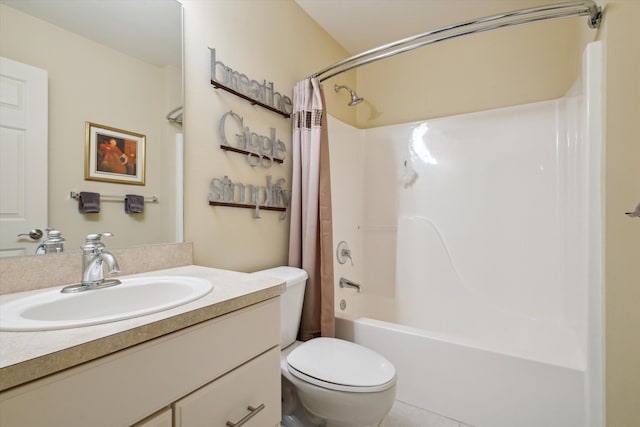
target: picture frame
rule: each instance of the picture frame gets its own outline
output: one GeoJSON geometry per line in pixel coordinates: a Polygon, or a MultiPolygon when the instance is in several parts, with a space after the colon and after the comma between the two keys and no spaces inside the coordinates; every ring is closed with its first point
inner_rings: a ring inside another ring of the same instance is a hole
{"type": "Polygon", "coordinates": [[[90,122],[86,122],[85,173],[85,180],[89,180],[138,185],[145,185],[146,135],[90,122]]]}

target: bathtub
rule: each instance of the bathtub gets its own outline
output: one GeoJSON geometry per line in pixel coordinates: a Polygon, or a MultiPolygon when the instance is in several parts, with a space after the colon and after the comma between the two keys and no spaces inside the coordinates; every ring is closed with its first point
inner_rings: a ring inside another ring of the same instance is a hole
{"type": "MultiPolygon", "coordinates": [[[[528,278],[503,284],[502,294],[512,291],[511,298],[479,289],[477,276],[475,281],[466,280],[446,243],[441,229],[425,216],[400,215],[396,232],[396,284],[393,295],[388,297],[369,293],[365,283],[362,293],[347,293],[343,290],[337,295],[346,301],[346,310],[338,310],[337,336],[371,348],[388,358],[396,367],[398,376],[397,399],[423,409],[478,427],[585,427],[585,378],[586,358],[578,334],[567,318],[557,315],[541,303],[537,308],[533,303],[536,292],[543,292],[545,286],[551,290],[563,290],[562,283],[550,282],[524,286],[528,278]]],[[[494,284],[485,281],[485,290],[494,284]]]]}
{"type": "MultiPolygon", "coordinates": [[[[560,299],[563,284],[551,274],[546,281],[530,276],[497,284],[472,276],[474,280],[465,280],[464,269],[455,263],[462,257],[454,257],[444,238],[445,232],[427,217],[418,215],[400,215],[396,231],[396,285],[392,296],[375,295],[364,282],[362,294],[340,290],[338,297],[346,302],[345,311],[338,307],[337,336],[369,347],[388,358],[396,367],[398,375],[397,398],[404,402],[474,426],[501,427],[585,427],[585,381],[586,359],[579,335],[569,319],[552,310],[554,301],[560,299]],[[536,295],[544,292],[549,303],[534,305],[536,295]],[[501,293],[491,293],[488,289],[502,284],[501,293]]],[[[509,266],[496,265],[497,274],[507,271],[509,266]]],[[[556,256],[550,249],[546,256],[556,256]]]]}
{"type": "Polygon", "coordinates": [[[455,338],[425,330],[375,319],[362,317],[354,319],[336,318],[336,336],[368,347],[387,357],[396,367],[398,378],[397,399],[404,402],[477,427],[580,427],[585,425],[584,370],[573,367],[530,359],[521,356],[486,348],[455,338]]]}

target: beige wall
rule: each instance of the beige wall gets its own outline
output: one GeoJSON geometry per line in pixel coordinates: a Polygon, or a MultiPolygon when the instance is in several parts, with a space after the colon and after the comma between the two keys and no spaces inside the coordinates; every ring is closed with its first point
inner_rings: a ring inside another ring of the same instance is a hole
{"type": "MultiPolygon", "coordinates": [[[[210,1],[184,0],[185,35],[185,144],[186,148],[185,205],[185,238],[194,242],[196,264],[242,271],[252,271],[266,267],[287,264],[289,220],[280,221],[278,212],[263,211],[260,219],[253,219],[253,210],[208,205],[209,184],[212,179],[228,176],[233,182],[266,186],[266,175],[272,175],[273,179],[285,178],[287,190],[291,189],[291,122],[281,116],[222,91],[213,89],[210,83],[210,47],[216,49],[216,59],[253,79],[273,82],[276,90],[292,98],[292,86],[315,71],[348,55],[291,0],[267,1],[210,1]],[[269,135],[271,127],[287,147],[284,164],[276,164],[268,169],[249,166],[245,156],[221,150],[218,126],[221,116],[231,109],[244,118],[244,126],[261,135],[269,135]]],[[[354,111],[347,108],[332,90],[327,92],[327,101],[332,112],[345,121],[354,121],[354,111]]],[[[345,78],[353,85],[354,76],[345,78]]]]}
{"type": "Polygon", "coordinates": [[[553,21],[503,29],[439,43],[368,65],[357,70],[357,93],[366,99],[366,104],[357,107],[357,126],[367,128],[478,111],[557,98],[563,96],[575,80],[580,68],[581,49],[577,48],[578,38],[578,26],[587,26],[586,19],[553,21]]]}
{"type": "Polygon", "coordinates": [[[640,1],[609,1],[605,9],[604,22],[600,37],[606,43],[606,112],[605,181],[605,304],[606,348],[605,352],[606,408],[607,425],[613,427],[634,427],[640,424],[640,314],[640,262],[638,246],[640,239],[640,219],[627,217],[623,213],[632,210],[640,200],[640,140],[637,127],[640,116],[640,26],[637,19],[640,15],[640,1]]]}
{"type": "Polygon", "coordinates": [[[47,70],[49,87],[49,224],[41,224],[42,228],[49,226],[62,230],[69,249],[77,249],[89,233],[111,231],[116,236],[107,243],[111,248],[146,243],[173,242],[174,238],[173,142],[176,129],[165,120],[166,113],[181,104],[180,70],[170,67],[157,67],[126,55],[3,5],[0,5],[0,55],[47,70]],[[145,186],[84,181],[85,127],[87,121],[144,134],[147,139],[147,165],[145,186]],[[68,197],[71,191],[94,191],[104,194],[123,195],[129,193],[159,196],[159,204],[148,204],[143,215],[125,215],[123,203],[103,202],[100,214],[85,215],[78,213],[78,203],[68,197]]]}

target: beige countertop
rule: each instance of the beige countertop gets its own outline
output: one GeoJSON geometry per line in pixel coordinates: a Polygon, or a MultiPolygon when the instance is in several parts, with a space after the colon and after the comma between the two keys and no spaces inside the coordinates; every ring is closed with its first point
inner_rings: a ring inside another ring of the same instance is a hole
{"type": "MultiPolygon", "coordinates": [[[[121,277],[167,276],[176,275],[199,277],[211,281],[213,289],[209,294],[192,302],[167,310],[135,318],[97,325],[58,330],[29,332],[10,332],[0,331],[0,391],[14,387],[81,364],[167,334],[280,295],[286,289],[283,280],[248,274],[192,265],[121,277]]],[[[0,295],[0,304],[25,295],[45,290],[0,295]]]]}

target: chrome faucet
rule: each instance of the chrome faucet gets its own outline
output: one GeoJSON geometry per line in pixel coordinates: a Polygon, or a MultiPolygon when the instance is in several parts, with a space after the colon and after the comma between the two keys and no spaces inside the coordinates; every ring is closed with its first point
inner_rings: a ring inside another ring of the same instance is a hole
{"type": "Polygon", "coordinates": [[[97,234],[90,234],[86,236],[86,240],[84,244],[81,248],[83,252],[82,267],[82,278],[81,285],[86,286],[98,286],[104,283],[104,272],[103,265],[105,262],[111,274],[120,272],[119,266],[114,256],[109,252],[105,250],[105,246],[101,241],[101,237],[113,237],[112,233],[99,233],[97,234]]]}
{"type": "Polygon", "coordinates": [[[81,246],[82,252],[82,279],[80,284],[72,285],[63,288],[61,292],[78,292],[93,289],[98,289],[116,285],[122,283],[116,279],[104,280],[104,269],[105,263],[110,274],[120,272],[119,266],[115,257],[109,252],[105,250],[105,246],[101,241],[101,237],[113,237],[112,233],[106,233],[91,234],[87,235],[85,243],[81,246]]]}
{"type": "Polygon", "coordinates": [[[47,228],[47,239],[37,247],[36,251],[36,255],[40,255],[52,253],[62,253],[64,250],[64,244],[65,240],[62,236],[60,231],[53,229],[47,228]]]}

